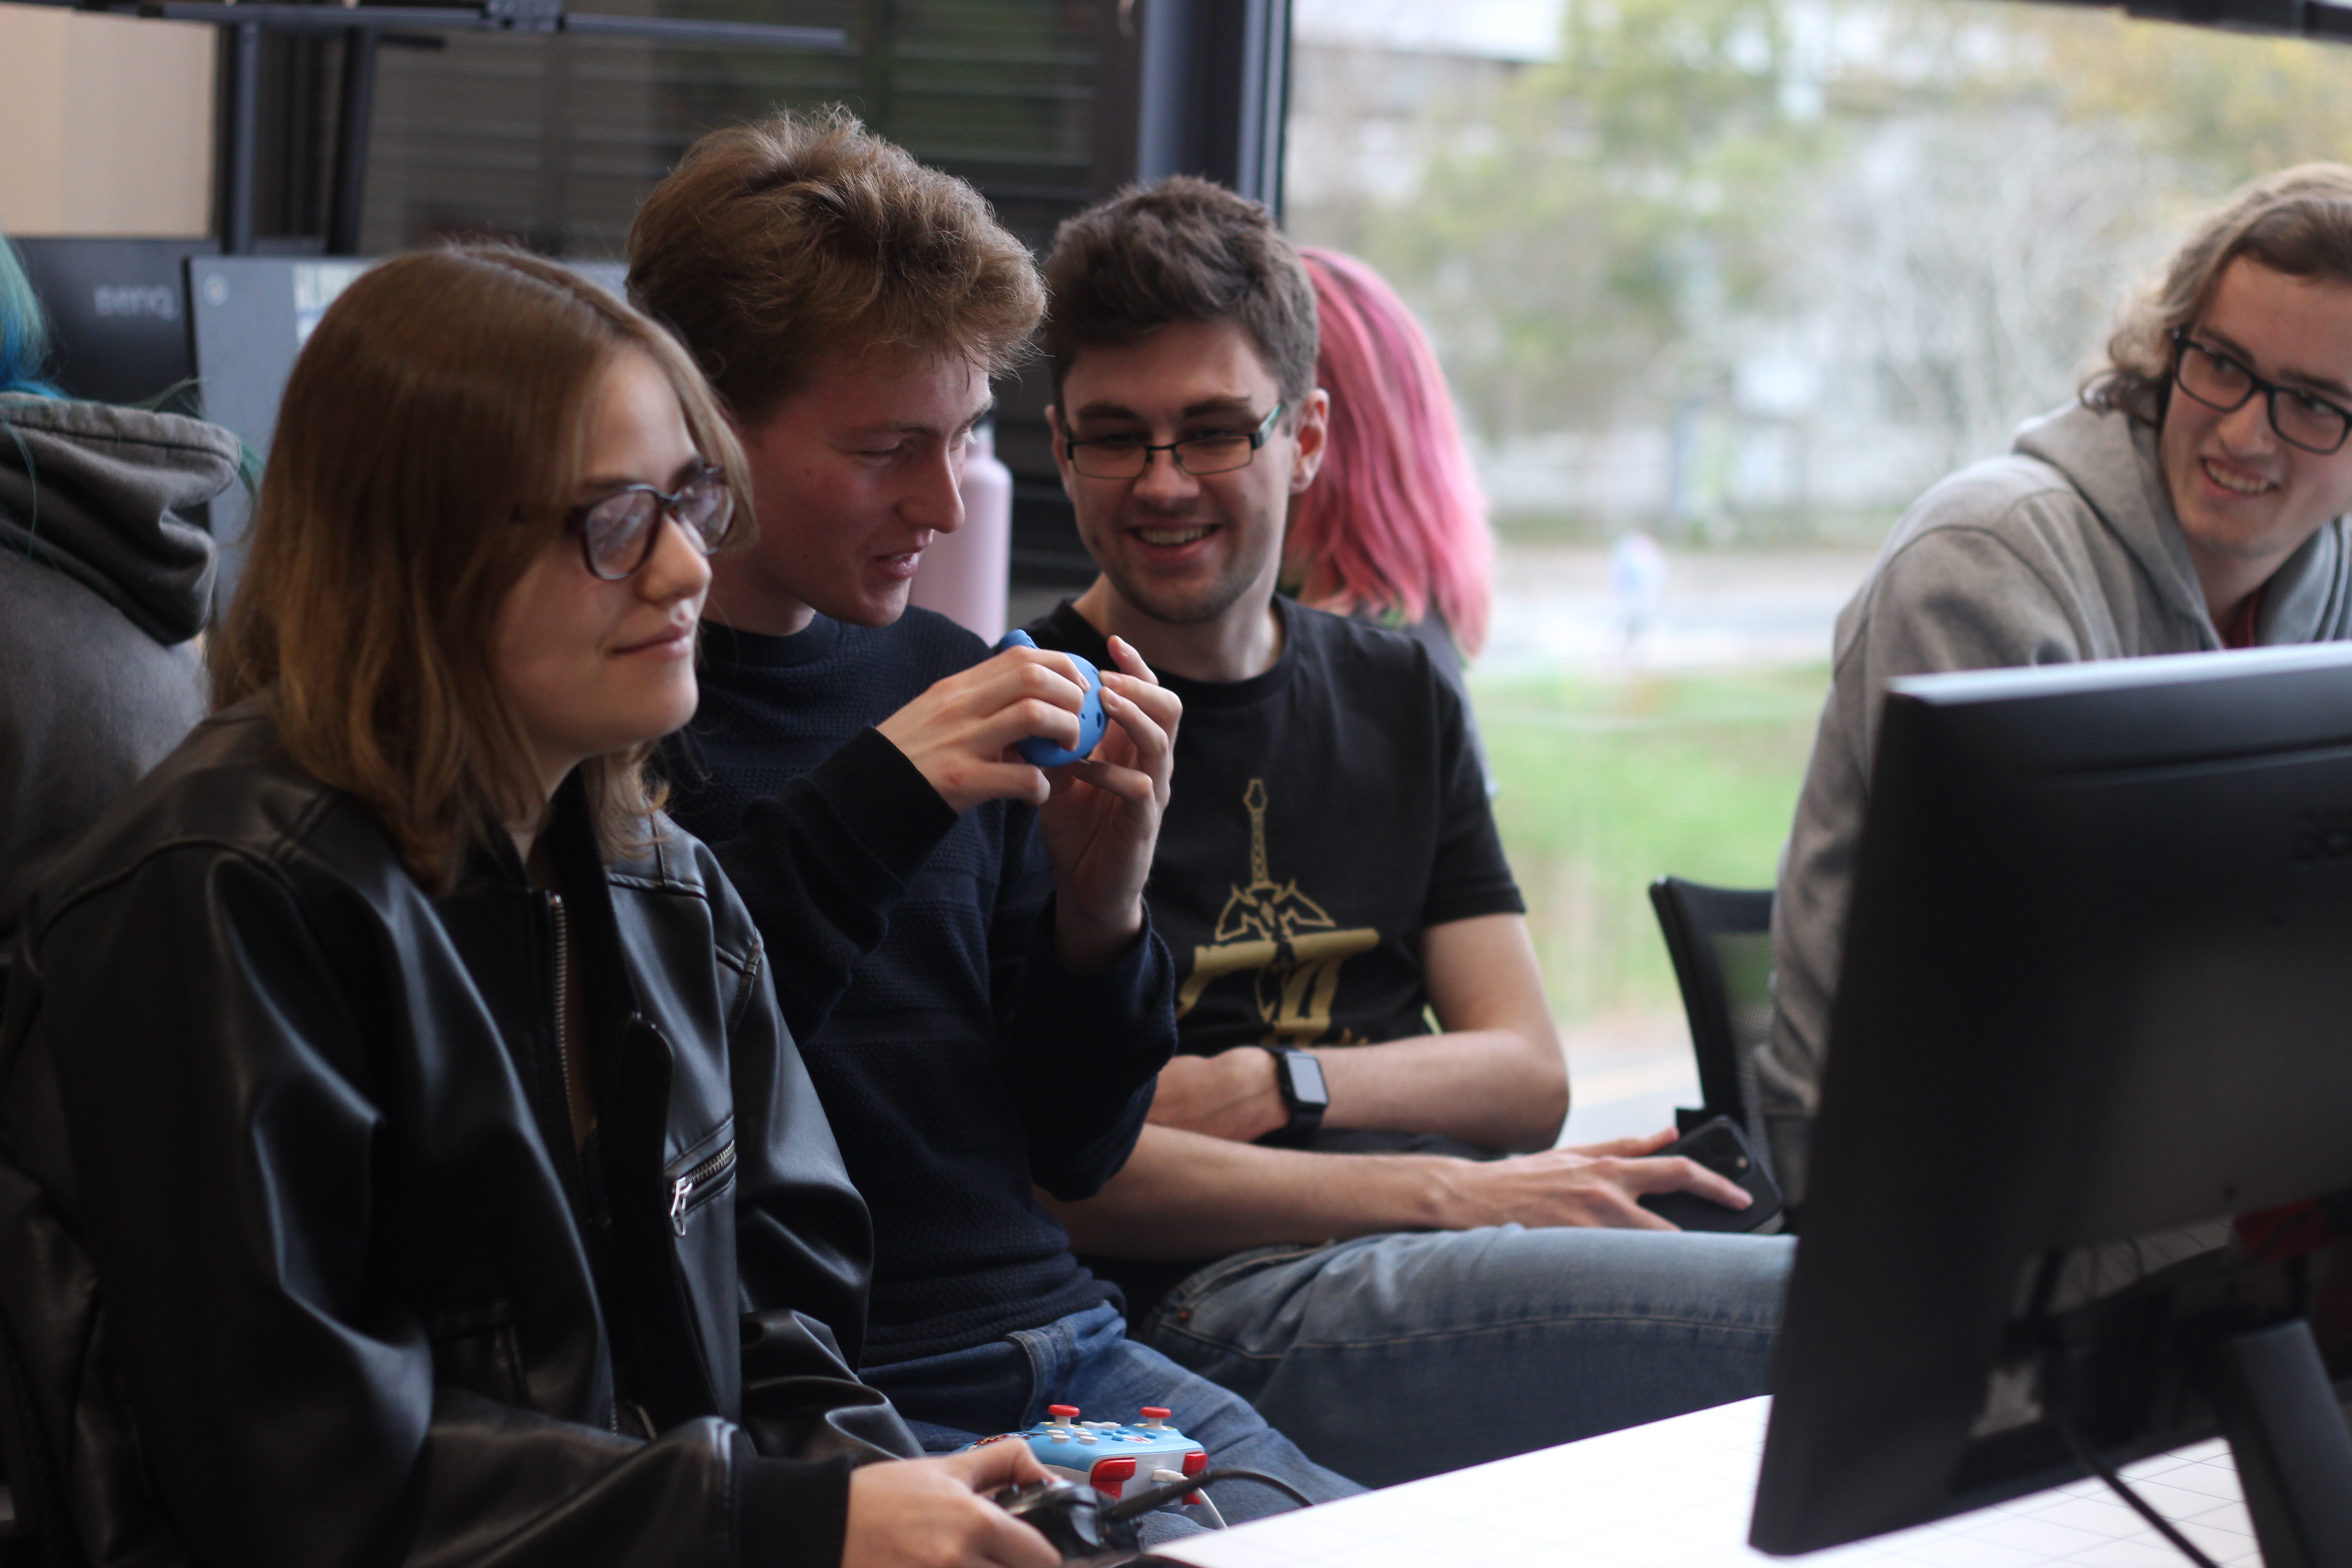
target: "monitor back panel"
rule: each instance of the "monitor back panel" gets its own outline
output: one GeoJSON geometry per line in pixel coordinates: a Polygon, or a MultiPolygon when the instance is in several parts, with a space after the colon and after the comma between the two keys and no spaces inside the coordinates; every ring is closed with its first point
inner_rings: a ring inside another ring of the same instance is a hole
{"type": "MultiPolygon", "coordinates": [[[[2140,1271],[2098,1295],[2132,1289],[2182,1258],[2163,1237],[2352,1184],[2352,646],[1925,679],[1898,685],[1888,698],[1852,908],[1800,1254],[1776,1368],[1773,1428],[1756,1517],[1757,1543],[1780,1552],[1816,1549],[2032,1491],[2074,1473],[2016,1347],[2025,1289],[2049,1255],[2112,1244],[2140,1271]]],[[[2166,1390],[2102,1438],[2147,1451],[2210,1429],[2210,1416],[2161,1350],[2107,1409],[2166,1390]]]]}

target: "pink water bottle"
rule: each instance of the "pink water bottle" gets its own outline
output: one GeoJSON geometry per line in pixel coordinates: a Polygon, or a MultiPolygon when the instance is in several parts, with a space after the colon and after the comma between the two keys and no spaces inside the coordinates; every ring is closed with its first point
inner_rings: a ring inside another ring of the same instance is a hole
{"type": "Polygon", "coordinates": [[[1013,489],[1013,474],[993,454],[992,424],[980,425],[964,459],[961,486],[965,520],[955,532],[937,535],[922,554],[911,593],[911,603],[949,616],[993,646],[1006,628],[1013,489]]]}

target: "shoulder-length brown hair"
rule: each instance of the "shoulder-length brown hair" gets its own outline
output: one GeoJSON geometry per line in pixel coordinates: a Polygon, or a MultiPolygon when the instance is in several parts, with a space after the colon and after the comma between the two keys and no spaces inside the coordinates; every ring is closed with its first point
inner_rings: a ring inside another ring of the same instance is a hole
{"type": "MultiPolygon", "coordinates": [[[[729,473],[743,523],[752,516],[740,449],[692,360],[653,321],[563,268],[518,251],[482,247],[417,253],[385,262],[354,280],[320,320],[288,381],[238,592],[212,651],[215,705],[262,695],[291,758],[319,779],[357,795],[383,823],[417,879],[438,891],[454,887],[468,854],[539,808],[520,729],[493,676],[493,623],[509,591],[559,533],[583,468],[585,433],[604,368],[625,351],[646,353],[667,375],[701,456],[729,473]]],[[[594,821],[608,857],[641,842],[656,799],[642,771],[650,744],[583,764],[594,821]]]]}
{"type": "Polygon", "coordinates": [[[2107,363],[2084,384],[2082,400],[2094,408],[2122,413],[2151,426],[2161,422],[2168,395],[2176,331],[2194,324],[2228,265],[2243,256],[2287,276],[2352,283],[2352,166],[2313,162],[2250,183],[2203,219],[2170,260],[2158,282],[2126,308],[2107,347],[2107,363]]]}

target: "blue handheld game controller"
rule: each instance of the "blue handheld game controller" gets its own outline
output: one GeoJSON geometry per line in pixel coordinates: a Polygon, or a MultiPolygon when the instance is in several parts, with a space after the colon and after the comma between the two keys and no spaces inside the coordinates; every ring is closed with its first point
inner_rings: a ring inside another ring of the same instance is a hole
{"type": "Polygon", "coordinates": [[[1056,1479],[1090,1485],[1108,1503],[1165,1483],[1158,1479],[1163,1472],[1184,1478],[1200,1474],[1208,1468],[1205,1449],[1169,1423],[1169,1409],[1142,1406],[1139,1424],[1079,1420],[1078,1407],[1052,1405],[1047,1419],[1024,1432],[982,1438],[968,1448],[1016,1438],[1027,1441],[1035,1458],[1056,1479]]]}
{"type": "MultiPolygon", "coordinates": [[[[1101,701],[1101,678],[1097,668],[1081,656],[1067,652],[1063,655],[1076,668],[1086,689],[1079,718],[1080,732],[1076,748],[1065,749],[1050,739],[1034,736],[1014,743],[1013,749],[1033,764],[1041,768],[1059,766],[1085,759],[1101,739],[1108,723],[1101,701]]],[[[1024,631],[1016,627],[1007,632],[996,646],[998,653],[1015,647],[1035,648],[1038,645],[1024,631]]]]}

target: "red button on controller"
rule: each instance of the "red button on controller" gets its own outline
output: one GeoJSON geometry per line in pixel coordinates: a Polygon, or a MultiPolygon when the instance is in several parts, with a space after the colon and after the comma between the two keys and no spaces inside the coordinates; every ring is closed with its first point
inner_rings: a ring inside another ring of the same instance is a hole
{"type": "Polygon", "coordinates": [[[1137,1474],[1137,1461],[1132,1458],[1106,1458],[1096,1462],[1089,1473],[1090,1485],[1114,1501],[1120,1496],[1124,1484],[1137,1474]]]}

